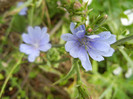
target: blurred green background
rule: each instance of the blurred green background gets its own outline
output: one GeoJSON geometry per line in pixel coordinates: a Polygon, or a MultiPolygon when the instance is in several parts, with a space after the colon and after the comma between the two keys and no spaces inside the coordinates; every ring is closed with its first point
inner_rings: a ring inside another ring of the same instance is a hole
{"type": "MultiPolygon", "coordinates": [[[[4,1],[0,1],[0,90],[11,69],[16,65],[18,65],[13,74],[8,82],[4,91],[3,97],[0,99],[88,99],[81,96],[82,90],[79,91],[76,86],[76,75],[72,75],[70,78],[63,81],[58,84],[54,85],[52,84],[61,78],[62,78],[68,73],[72,65],[72,57],[65,50],[64,46],[59,46],[56,44],[64,44],[65,42],[60,38],[61,34],[66,33],[70,33],[70,29],[69,26],[71,21],[73,21],[66,13],[65,9],[60,7],[60,4],[70,5],[70,3],[78,0],[30,0],[24,1],[25,3],[23,7],[28,6],[27,16],[21,16],[17,14],[21,8],[16,8],[17,3],[21,0],[12,0],[10,1],[6,0],[4,1]],[[19,46],[22,42],[21,35],[23,32],[27,33],[27,28],[29,25],[34,26],[38,26],[42,27],[46,26],[50,35],[50,41],[53,45],[57,45],[49,50],[47,53],[41,53],[34,63],[28,63],[26,54],[22,59],[22,53],[19,52],[19,46]]],[[[80,64],[80,69],[81,79],[84,84],[82,87],[86,89],[87,93],[91,99],[133,99],[133,39],[121,45],[115,47],[115,52],[112,57],[106,58],[101,62],[97,62],[91,59],[93,70],[86,72],[80,64]]],[[[133,35],[133,0],[92,0],[88,6],[87,4],[87,10],[91,10],[87,16],[89,16],[89,21],[88,25],[93,29],[94,27],[92,23],[96,21],[98,16],[106,14],[108,15],[108,18],[101,27],[99,27],[96,33],[107,30],[116,35],[117,40],[133,35]]]]}

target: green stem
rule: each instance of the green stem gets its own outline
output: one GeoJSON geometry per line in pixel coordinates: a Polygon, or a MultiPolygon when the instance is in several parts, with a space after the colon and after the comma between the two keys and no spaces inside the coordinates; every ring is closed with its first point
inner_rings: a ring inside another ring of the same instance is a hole
{"type": "Polygon", "coordinates": [[[31,9],[30,16],[30,24],[32,27],[33,23],[33,19],[34,15],[33,17],[35,5],[33,4],[31,9]]]}
{"type": "Polygon", "coordinates": [[[9,73],[5,81],[4,82],[4,83],[0,92],[0,98],[1,98],[3,93],[8,81],[9,81],[10,78],[14,71],[21,62],[22,57],[24,56],[22,55],[21,55],[19,60],[18,61],[13,67],[9,73]]]}
{"type": "Polygon", "coordinates": [[[125,50],[119,47],[119,50],[123,55],[127,61],[130,65],[129,66],[133,68],[133,62],[131,58],[129,56],[125,51],[125,50]]]}
{"type": "Polygon", "coordinates": [[[63,47],[65,45],[63,44],[53,44],[52,47],[63,47]]]}
{"type": "Polygon", "coordinates": [[[77,74],[77,84],[80,80],[81,82],[80,72],[80,68],[79,67],[78,60],[77,59],[73,60],[76,62],[75,65],[76,70],[77,74]]]}
{"type": "Polygon", "coordinates": [[[132,36],[126,37],[122,39],[119,40],[111,45],[113,47],[124,43],[132,39],[133,39],[133,34],[132,36]]]}
{"type": "Polygon", "coordinates": [[[57,84],[61,82],[70,78],[75,72],[75,64],[73,65],[72,66],[70,70],[65,77],[62,78],[54,83],[53,85],[57,84]]]}
{"type": "Polygon", "coordinates": [[[106,95],[107,95],[112,88],[113,87],[113,83],[106,89],[105,90],[101,95],[99,98],[99,99],[103,99],[105,96],[106,95]]]}

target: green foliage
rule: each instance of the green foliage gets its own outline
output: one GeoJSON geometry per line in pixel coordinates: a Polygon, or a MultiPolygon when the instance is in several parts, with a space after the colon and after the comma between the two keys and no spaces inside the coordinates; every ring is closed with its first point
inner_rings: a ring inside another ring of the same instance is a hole
{"type": "Polygon", "coordinates": [[[24,32],[24,31],[27,26],[26,25],[27,23],[24,17],[22,16],[16,15],[13,17],[12,28],[11,26],[11,31],[20,32],[24,32]],[[20,25],[18,25],[19,23],[20,25]],[[21,23],[22,24],[20,24],[20,23],[21,23]]]}
{"type": "Polygon", "coordinates": [[[17,9],[15,4],[11,4],[13,6],[2,13],[0,11],[0,92],[5,82],[4,81],[8,78],[6,85],[4,90],[2,99],[9,99],[16,94],[15,98],[20,99],[84,99],[88,99],[92,97],[94,99],[133,99],[133,45],[133,40],[127,41],[119,45],[114,46],[115,52],[112,57],[107,58],[106,57],[104,61],[100,62],[95,61],[90,58],[94,70],[87,72],[80,67],[82,67],[78,59],[73,62],[70,55],[65,51],[64,42],[60,37],[63,33],[69,33],[70,31],[69,25],[71,21],[77,22],[77,26],[85,24],[87,15],[89,18],[89,23],[86,27],[87,33],[88,35],[93,34],[97,34],[103,31],[111,31],[111,33],[116,35],[117,40],[128,37],[133,35],[133,24],[126,26],[122,25],[120,19],[125,18],[129,19],[127,15],[123,14],[125,10],[133,8],[133,0],[93,0],[91,4],[83,3],[82,0],[76,1],[78,0],[27,0],[24,5],[17,9]],[[34,63],[28,63],[26,54],[22,59],[21,55],[22,55],[19,51],[19,46],[21,42],[21,34],[26,31],[28,26],[33,26],[48,27],[48,33],[54,32],[51,36],[51,41],[49,42],[53,44],[53,46],[49,51],[45,53],[41,53],[40,55],[34,63]],[[26,6],[28,7],[28,11],[26,16],[21,16],[17,14],[19,10],[26,6]],[[123,68],[119,74],[115,74],[114,71],[118,67],[123,68]],[[132,70],[132,73],[127,77],[125,76],[129,68],[132,70]],[[79,7],[74,9],[75,3],[77,3],[76,7],[79,7]],[[93,31],[87,31],[90,27],[93,31]],[[104,16],[108,14],[108,18],[104,16]],[[63,16],[67,13],[67,16],[63,16]],[[12,71],[12,74],[9,73],[12,71]],[[13,67],[16,66],[16,68],[13,67]]]}
{"type": "Polygon", "coordinates": [[[4,77],[1,73],[0,75],[0,80],[3,80],[4,78],[4,77]]]}

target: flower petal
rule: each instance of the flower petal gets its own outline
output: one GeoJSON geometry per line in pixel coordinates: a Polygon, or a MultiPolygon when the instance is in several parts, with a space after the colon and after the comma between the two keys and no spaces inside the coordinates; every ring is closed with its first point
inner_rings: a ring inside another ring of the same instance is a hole
{"type": "Polygon", "coordinates": [[[68,52],[74,47],[77,42],[75,41],[68,41],[65,45],[66,52],[67,50],[68,52]]]}
{"type": "Polygon", "coordinates": [[[85,26],[83,25],[81,25],[75,29],[74,32],[74,33],[78,33],[76,32],[80,31],[84,30],[85,32],[85,26]]]}
{"type": "Polygon", "coordinates": [[[42,29],[42,33],[47,33],[47,27],[43,27],[42,29]]]}
{"type": "Polygon", "coordinates": [[[110,37],[105,41],[109,44],[112,44],[116,42],[116,36],[115,35],[111,35],[111,37],[110,37]]]}
{"type": "Polygon", "coordinates": [[[30,62],[34,62],[36,58],[37,57],[31,54],[28,56],[28,61],[30,62]]]}
{"type": "MultiPolygon", "coordinates": [[[[45,41],[47,44],[49,42],[49,38],[50,38],[48,33],[47,32],[47,28],[45,27],[42,28],[41,36],[41,40],[46,40],[45,41]]],[[[43,41],[41,41],[41,42],[42,42],[43,41]]]]}
{"type": "Polygon", "coordinates": [[[106,32],[102,32],[99,34],[97,34],[101,37],[99,38],[97,39],[102,39],[103,40],[108,39],[111,35],[112,34],[108,31],[104,31],[106,32]]]}
{"type": "Polygon", "coordinates": [[[86,71],[91,70],[92,70],[92,67],[90,62],[89,57],[86,51],[82,46],[79,50],[78,56],[81,61],[83,67],[86,71]]]}
{"type": "Polygon", "coordinates": [[[62,34],[61,38],[66,41],[72,41],[77,39],[77,37],[69,33],[65,33],[67,34],[62,34]]]}
{"type": "Polygon", "coordinates": [[[19,15],[26,15],[27,14],[25,10],[22,9],[19,13],[19,15]]]}
{"type": "Polygon", "coordinates": [[[41,28],[39,26],[35,26],[34,29],[34,31],[38,32],[42,32],[41,28]]]}
{"type": "Polygon", "coordinates": [[[74,47],[73,45],[73,47],[70,51],[70,55],[75,58],[79,58],[78,57],[79,50],[81,46],[77,43],[76,42],[74,47]]]}
{"type": "Polygon", "coordinates": [[[34,31],[32,26],[28,26],[28,30],[27,28],[28,32],[29,35],[30,33],[30,36],[33,32],[34,31]]]}
{"type": "Polygon", "coordinates": [[[36,57],[38,57],[40,53],[40,51],[36,50],[37,51],[33,50],[36,52],[29,54],[28,59],[29,62],[34,62],[36,57]]]}
{"type": "Polygon", "coordinates": [[[45,52],[51,48],[51,44],[47,43],[49,44],[45,44],[44,46],[40,46],[39,49],[40,50],[44,52],[45,52]]]}
{"type": "Polygon", "coordinates": [[[97,41],[93,41],[92,43],[91,41],[91,46],[90,44],[91,48],[95,48],[96,50],[103,51],[108,51],[110,47],[110,45],[108,43],[104,42],[97,41]]]}
{"type": "Polygon", "coordinates": [[[20,47],[20,52],[22,52],[26,54],[31,54],[33,50],[33,47],[29,45],[25,44],[21,44],[20,47]]]}
{"type": "Polygon", "coordinates": [[[75,24],[72,22],[71,21],[70,28],[71,31],[74,35],[75,31],[74,32],[75,29],[75,24]]]}
{"type": "Polygon", "coordinates": [[[80,38],[84,37],[85,33],[85,30],[81,30],[77,32],[76,35],[76,36],[80,38]]]}
{"type": "Polygon", "coordinates": [[[48,44],[50,40],[49,39],[49,34],[45,33],[44,33],[40,39],[40,46],[42,46],[46,44],[47,42],[48,44]]]}
{"type": "Polygon", "coordinates": [[[17,5],[17,7],[19,7],[25,3],[23,2],[18,2],[17,5]]]}
{"type": "Polygon", "coordinates": [[[32,44],[32,42],[28,34],[23,33],[22,36],[22,38],[25,43],[32,44]]]}
{"type": "Polygon", "coordinates": [[[91,58],[97,61],[103,61],[104,59],[101,55],[94,50],[93,49],[89,49],[88,51],[91,58]]]}
{"type": "Polygon", "coordinates": [[[89,35],[91,36],[87,36],[91,39],[99,38],[101,36],[95,35],[89,35]]]}
{"type": "Polygon", "coordinates": [[[75,28],[75,24],[72,22],[71,21],[70,28],[71,32],[74,34],[76,34],[78,31],[85,30],[85,26],[83,25],[78,26],[80,27],[75,28]]]}
{"type": "Polygon", "coordinates": [[[39,26],[35,26],[34,29],[33,34],[32,32],[33,36],[32,34],[34,40],[35,38],[37,40],[41,38],[42,36],[42,31],[40,27],[39,26]]]}
{"type": "Polygon", "coordinates": [[[20,47],[20,52],[22,52],[26,54],[33,54],[33,53],[37,56],[39,54],[39,50],[36,49],[32,46],[25,44],[21,44],[20,47]]]}
{"type": "Polygon", "coordinates": [[[115,50],[114,49],[110,47],[109,51],[108,52],[104,52],[100,51],[100,53],[99,51],[100,55],[107,57],[108,57],[112,56],[115,50]]]}
{"type": "Polygon", "coordinates": [[[38,26],[37,26],[34,28],[33,29],[30,25],[28,28],[28,33],[33,43],[35,43],[39,41],[41,39],[42,35],[42,31],[40,27],[38,26]]]}

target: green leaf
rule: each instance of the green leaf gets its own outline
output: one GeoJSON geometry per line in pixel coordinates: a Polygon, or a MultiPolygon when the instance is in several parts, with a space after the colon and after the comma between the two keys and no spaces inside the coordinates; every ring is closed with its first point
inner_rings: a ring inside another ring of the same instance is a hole
{"type": "Polygon", "coordinates": [[[51,94],[50,93],[47,97],[47,99],[54,99],[53,95],[51,94]]]}
{"type": "Polygon", "coordinates": [[[4,18],[0,16],[0,23],[4,23],[3,19],[4,18]]]}
{"type": "Polygon", "coordinates": [[[99,99],[103,99],[112,89],[112,85],[110,85],[101,95],[99,98],[99,99]]]}
{"type": "Polygon", "coordinates": [[[73,64],[70,70],[65,77],[62,78],[54,83],[54,85],[59,83],[70,78],[75,72],[75,64],[73,64]]]}
{"type": "Polygon", "coordinates": [[[15,15],[13,18],[14,18],[12,23],[11,26],[12,24],[11,29],[13,31],[20,32],[24,32],[24,31],[26,27],[26,20],[24,16],[15,15]]]}
{"type": "Polygon", "coordinates": [[[0,80],[3,80],[4,78],[4,77],[0,72],[0,80]]]}
{"type": "Polygon", "coordinates": [[[129,56],[124,50],[125,49],[119,48],[119,50],[123,55],[132,68],[133,68],[133,62],[131,58],[129,56]]]}
{"type": "Polygon", "coordinates": [[[98,65],[97,61],[94,61],[93,59],[92,64],[93,68],[93,72],[96,72],[94,73],[98,72],[98,65]]]}
{"type": "Polygon", "coordinates": [[[114,99],[130,99],[127,95],[123,90],[118,89],[116,94],[116,98],[114,99]]]}
{"type": "Polygon", "coordinates": [[[30,72],[29,74],[29,78],[35,78],[37,76],[37,72],[30,72]]]}
{"type": "Polygon", "coordinates": [[[89,99],[89,97],[88,90],[87,90],[85,85],[82,83],[82,85],[77,86],[77,87],[79,94],[79,99],[89,99]]]}
{"type": "Polygon", "coordinates": [[[128,20],[128,16],[125,14],[123,13],[119,15],[123,18],[127,18],[128,20]]]}
{"type": "Polygon", "coordinates": [[[2,99],[10,99],[10,97],[6,96],[8,97],[2,97],[2,99]]]}

